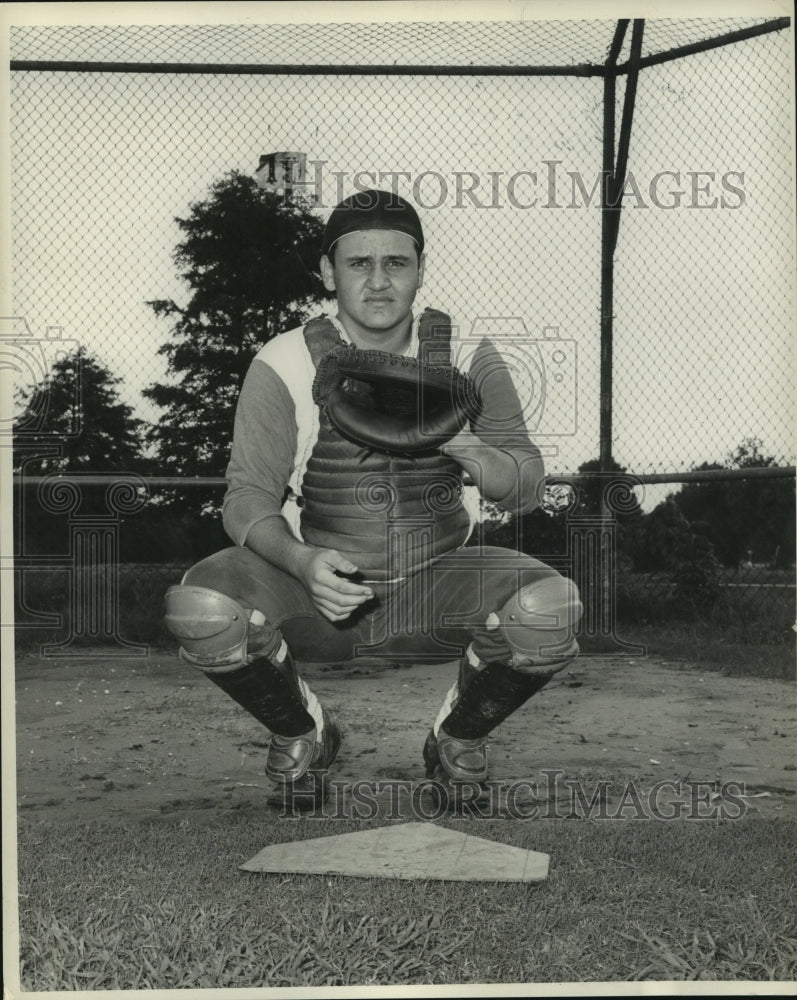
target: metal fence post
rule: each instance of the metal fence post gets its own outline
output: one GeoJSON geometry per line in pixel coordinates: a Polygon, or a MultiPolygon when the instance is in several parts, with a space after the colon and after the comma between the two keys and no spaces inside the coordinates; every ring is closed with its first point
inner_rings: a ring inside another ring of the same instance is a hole
{"type": "MultiPolygon", "coordinates": [[[[615,116],[617,61],[629,22],[620,20],[607,60],[604,82],[603,174],[602,197],[601,270],[600,420],[600,472],[605,478],[611,474],[614,466],[612,424],[613,381],[614,259],[622,208],[622,194],[624,186],[644,25],[644,21],[635,20],[632,35],[630,65],[624,98],[618,153],[615,160],[615,116]]],[[[604,609],[614,608],[612,589],[614,585],[614,552],[605,551],[608,546],[615,546],[615,519],[607,504],[605,490],[601,503],[601,517],[604,523],[601,532],[601,579],[599,585],[604,609]]]]}

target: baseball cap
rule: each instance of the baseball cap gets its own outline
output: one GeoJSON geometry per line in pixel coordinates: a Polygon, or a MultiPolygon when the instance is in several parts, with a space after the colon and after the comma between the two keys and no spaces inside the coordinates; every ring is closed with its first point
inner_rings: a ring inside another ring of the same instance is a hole
{"type": "Polygon", "coordinates": [[[416,210],[396,193],[373,189],[369,189],[350,196],[335,207],[326,224],[322,246],[322,253],[327,254],[334,244],[343,236],[353,232],[376,229],[397,231],[408,235],[415,241],[419,255],[423,252],[424,240],[421,224],[416,210]]]}

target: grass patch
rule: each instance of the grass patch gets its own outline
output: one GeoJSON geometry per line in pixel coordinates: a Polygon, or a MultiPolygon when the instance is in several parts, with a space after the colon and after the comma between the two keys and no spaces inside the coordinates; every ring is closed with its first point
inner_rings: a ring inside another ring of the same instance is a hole
{"type": "MultiPolygon", "coordinates": [[[[650,654],[692,662],[701,669],[721,669],[728,673],[790,679],[796,677],[794,589],[724,589],[710,608],[696,609],[676,602],[668,579],[639,574],[622,578],[617,589],[617,633],[625,641],[644,644],[650,654]]],[[[130,563],[119,567],[119,636],[127,641],[146,643],[156,648],[175,649],[175,642],[163,624],[162,613],[164,591],[180,580],[185,567],[130,563]]],[[[68,573],[38,569],[24,574],[24,586],[18,586],[18,602],[25,611],[17,611],[16,646],[20,653],[36,649],[42,644],[58,642],[68,636],[70,618],[68,573]],[[44,612],[61,615],[63,624],[60,628],[23,627],[44,612]]],[[[602,646],[600,637],[584,636],[581,650],[587,655],[613,652],[614,643],[602,646]]]]}
{"type": "MultiPolygon", "coordinates": [[[[797,680],[797,670],[793,641],[771,644],[749,642],[741,643],[735,642],[705,623],[674,623],[622,626],[617,630],[624,641],[645,645],[648,655],[656,655],[672,661],[681,661],[685,668],[718,671],[729,676],[749,676],[785,680],[797,680]]],[[[589,647],[585,644],[582,651],[588,655],[589,647]]]]}
{"type": "MultiPolygon", "coordinates": [[[[164,595],[170,586],[178,584],[187,566],[132,564],[120,565],[115,581],[118,586],[118,637],[131,642],[148,643],[157,647],[173,648],[175,642],[163,623],[163,607],[164,595]]],[[[43,644],[60,642],[70,635],[72,611],[70,604],[70,573],[66,570],[50,570],[35,568],[16,574],[15,617],[17,624],[15,639],[17,651],[33,650],[43,644]],[[42,614],[59,616],[61,624],[54,627],[35,624],[42,614]]],[[[94,588],[104,592],[105,584],[93,587],[87,579],[84,583],[84,592],[90,593],[94,588]]],[[[93,642],[99,645],[106,640],[101,636],[93,642]]],[[[89,637],[85,641],[90,646],[93,640],[89,637]]]]}
{"type": "MultiPolygon", "coordinates": [[[[625,641],[644,645],[649,653],[693,665],[701,669],[721,670],[728,675],[744,675],[793,680],[797,675],[797,634],[795,630],[795,590],[787,588],[727,588],[721,590],[715,602],[709,607],[699,608],[679,602],[672,593],[660,593],[659,581],[641,577],[635,581],[626,580],[617,593],[617,635],[625,641]]],[[[586,637],[581,650],[588,654],[595,641],[586,637]]]]}
{"type": "Polygon", "coordinates": [[[445,824],[486,838],[552,854],[549,880],[539,884],[445,883],[315,876],[257,875],[238,872],[238,865],[268,843],[341,833],[364,827],[354,821],[285,821],[266,813],[202,826],[186,820],[133,826],[21,823],[19,834],[21,981],[25,990],[134,989],[577,982],[640,980],[792,981],[797,970],[797,936],[794,919],[795,823],[763,819],[702,823],[447,820],[445,824]]]}
{"type": "Polygon", "coordinates": [[[645,624],[667,622],[700,622],[724,632],[729,640],[739,642],[778,643],[783,641],[795,620],[795,588],[779,582],[758,585],[751,582],[730,580],[723,583],[713,600],[702,605],[678,596],[667,579],[659,575],[637,574],[624,574],[619,581],[616,590],[617,614],[619,622],[627,624],[645,624]]]}

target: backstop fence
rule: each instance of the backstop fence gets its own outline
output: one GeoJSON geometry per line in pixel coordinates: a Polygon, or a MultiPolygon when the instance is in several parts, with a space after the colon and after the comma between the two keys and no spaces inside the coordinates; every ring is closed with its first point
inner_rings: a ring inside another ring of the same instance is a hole
{"type": "MultiPolygon", "coordinates": [[[[572,521],[563,564],[595,598],[592,629],[609,629],[617,571],[615,522],[635,504],[648,511],[685,482],[776,483],[793,492],[794,203],[790,92],[791,23],[788,18],[619,21],[23,27],[11,28],[12,302],[0,349],[23,389],[44,379],[54,360],[81,346],[118,378],[118,394],[144,422],[157,423],[161,413],[140,393],[150,385],[175,379],[158,350],[169,336],[168,323],[146,304],[153,300],[187,301],[189,292],[173,260],[181,220],[231,170],[257,177],[259,186],[304,198],[321,219],[354,188],[390,187],[419,205],[427,239],[427,270],[418,304],[444,308],[474,339],[489,329],[512,361],[530,431],[544,453],[550,480],[580,484],[584,463],[605,483],[602,510],[579,520],[577,497],[561,516],[572,521]]],[[[126,645],[118,626],[120,573],[174,582],[186,565],[164,539],[157,559],[137,560],[136,541],[174,472],[147,455],[150,464],[104,477],[101,458],[80,477],[16,475],[16,507],[28,513],[2,569],[16,573],[19,628],[60,624],[70,635],[51,648],[67,651],[75,635],[126,645]],[[68,619],[48,614],[33,580],[54,569],[71,580],[68,619]],[[30,551],[38,503],[45,517],[63,519],[63,546],[57,551],[30,551]],[[108,487],[102,511],[81,511],[81,489],[108,487]]],[[[786,590],[788,615],[794,602],[789,570],[776,572],[775,532],[719,577],[722,587],[786,590]]],[[[3,433],[24,452],[20,420],[43,396],[21,398],[3,433]]],[[[197,503],[218,502],[223,479],[195,481],[197,503]]],[[[672,579],[649,573],[644,585],[669,593],[672,579]]],[[[57,456],[64,425],[46,445],[57,456]]]]}

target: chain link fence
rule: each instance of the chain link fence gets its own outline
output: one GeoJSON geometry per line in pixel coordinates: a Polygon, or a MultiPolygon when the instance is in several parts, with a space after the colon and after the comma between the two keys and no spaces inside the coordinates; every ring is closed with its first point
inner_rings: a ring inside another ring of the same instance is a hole
{"type": "Polygon", "coordinates": [[[793,463],[793,342],[792,283],[794,255],[790,123],[784,94],[790,45],[786,31],[748,40],[641,69],[630,146],[629,167],[638,183],[628,189],[616,254],[614,420],[613,451],[618,462],[638,472],[680,471],[704,462],[719,462],[746,437],[759,437],[780,463],[793,463]]]}
{"type": "MultiPolygon", "coordinates": [[[[141,395],[143,388],[170,379],[159,351],[169,327],[146,303],[157,298],[185,303],[189,293],[171,257],[181,235],[177,222],[230,170],[253,175],[261,155],[280,150],[300,150],[308,160],[307,189],[321,218],[355,186],[394,186],[420,206],[427,238],[428,269],[418,305],[443,308],[470,331],[487,317],[538,349],[521,392],[551,475],[566,476],[601,455],[601,318],[602,149],[606,126],[604,68],[618,27],[613,21],[503,23],[45,27],[11,29],[12,314],[25,322],[25,336],[83,346],[120,378],[119,393],[143,421],[158,422],[160,412],[141,395]]],[[[630,131],[614,272],[611,455],[629,473],[673,482],[636,488],[646,510],[677,487],[677,477],[702,463],[723,464],[740,443],[755,437],[779,467],[793,464],[793,186],[788,88],[791,33],[787,20],[738,19],[646,20],[630,131]]],[[[616,147],[621,146],[632,51],[630,29],[617,52],[616,147]]],[[[177,563],[158,569],[159,580],[176,578],[177,563]]],[[[123,538],[120,551],[134,562],[135,543],[123,538]]]]}

